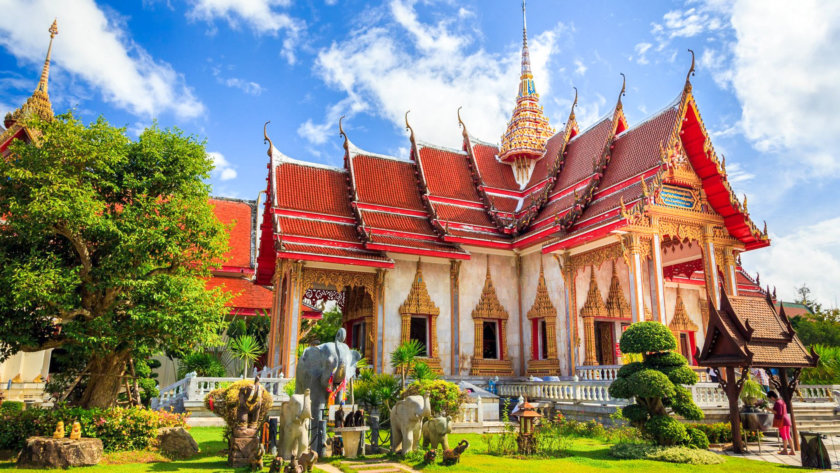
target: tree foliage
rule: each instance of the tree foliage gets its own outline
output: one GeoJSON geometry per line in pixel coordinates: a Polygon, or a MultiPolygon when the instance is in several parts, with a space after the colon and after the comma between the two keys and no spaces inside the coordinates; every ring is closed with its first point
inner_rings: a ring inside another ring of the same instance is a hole
{"type": "Polygon", "coordinates": [[[101,118],[86,126],[68,113],[48,122],[34,120],[27,125],[40,133],[36,143],[13,142],[8,158],[0,160],[0,213],[6,221],[0,229],[0,313],[0,360],[16,352],[62,347],[84,362],[87,385],[80,402],[87,407],[103,407],[114,403],[128,358],[143,359],[160,350],[189,351],[197,345],[217,343],[227,297],[221,290],[207,291],[204,280],[211,268],[219,265],[227,246],[225,227],[217,220],[208,201],[209,188],[205,181],[212,167],[202,143],[180,131],[150,127],[134,141],[101,118]]]}
{"type": "Polygon", "coordinates": [[[698,380],[696,373],[688,366],[687,361],[683,356],[673,351],[676,347],[676,340],[668,328],[657,322],[640,322],[630,326],[623,334],[619,344],[622,352],[642,354],[642,361],[628,364],[621,368],[609,389],[610,395],[615,398],[634,399],[635,403],[623,408],[624,415],[634,424],[661,445],[680,445],[699,440],[690,436],[683,425],[669,415],[673,412],[687,419],[698,420],[703,418],[703,412],[695,404],[688,389],[683,386],[696,384],[698,380]]]}

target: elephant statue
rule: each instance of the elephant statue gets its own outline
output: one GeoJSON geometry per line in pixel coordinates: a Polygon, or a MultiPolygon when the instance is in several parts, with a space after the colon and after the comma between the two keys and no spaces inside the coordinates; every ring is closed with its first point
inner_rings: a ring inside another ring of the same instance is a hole
{"type": "Polygon", "coordinates": [[[444,451],[449,449],[447,433],[451,433],[452,425],[452,420],[451,416],[431,418],[424,422],[422,428],[422,435],[423,439],[422,444],[424,449],[429,449],[436,450],[439,444],[444,451]]]}
{"type": "Polygon", "coordinates": [[[391,451],[395,452],[398,446],[402,447],[400,453],[404,455],[409,452],[417,449],[420,439],[422,420],[427,417],[431,417],[431,411],[429,395],[428,393],[423,396],[416,395],[410,396],[396,403],[390,412],[391,432],[391,451]]]}
{"type": "Polygon", "coordinates": [[[281,406],[278,421],[278,429],[281,437],[280,446],[280,457],[287,459],[292,458],[306,451],[308,443],[308,435],[309,423],[312,417],[311,408],[310,392],[307,388],[303,394],[297,394],[290,396],[290,399],[281,406]]]}
{"type": "Polygon", "coordinates": [[[350,380],[356,375],[356,366],[361,357],[360,352],[350,349],[344,342],[347,333],[344,328],[340,328],[334,342],[326,343],[316,346],[306,348],[297,363],[295,377],[296,394],[300,394],[308,389],[310,393],[312,419],[318,424],[322,419],[321,414],[326,404],[329,390],[335,389],[345,380],[347,390],[350,386],[350,380]]]}

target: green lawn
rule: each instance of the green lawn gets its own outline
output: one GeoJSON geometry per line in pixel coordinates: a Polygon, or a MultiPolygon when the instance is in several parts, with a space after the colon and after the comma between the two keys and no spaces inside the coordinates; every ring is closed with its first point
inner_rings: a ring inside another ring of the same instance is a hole
{"type": "MultiPolygon", "coordinates": [[[[545,472],[578,473],[600,471],[606,469],[619,473],[641,470],[650,473],[709,471],[734,471],[742,473],[790,470],[807,471],[774,464],[728,457],[725,464],[706,466],[681,465],[642,460],[627,461],[611,459],[608,454],[608,445],[596,440],[575,438],[569,451],[570,456],[558,459],[529,460],[484,455],[485,448],[480,435],[450,435],[450,442],[453,446],[462,439],[467,439],[471,445],[457,466],[445,467],[438,464],[425,466],[414,464],[410,465],[426,472],[502,472],[506,473],[545,472]]],[[[200,445],[201,453],[192,459],[181,461],[168,461],[155,454],[144,452],[107,454],[101,465],[76,470],[88,473],[107,472],[112,473],[168,472],[173,471],[191,473],[229,472],[234,470],[226,467],[226,458],[219,454],[225,446],[221,440],[222,428],[191,428],[191,433],[200,445]],[[130,463],[131,459],[144,458],[147,463],[130,463]]],[[[12,470],[23,473],[45,472],[53,470],[16,470],[12,461],[0,462],[0,470],[12,470]]],[[[244,472],[249,470],[244,468],[237,471],[244,472]]]]}

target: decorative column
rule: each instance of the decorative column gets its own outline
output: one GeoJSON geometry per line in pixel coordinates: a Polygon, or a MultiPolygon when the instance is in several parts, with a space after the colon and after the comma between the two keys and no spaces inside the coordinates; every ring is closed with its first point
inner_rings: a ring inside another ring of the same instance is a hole
{"type": "MultiPolygon", "coordinates": [[[[518,320],[519,336],[519,368],[518,373],[520,376],[524,376],[526,371],[525,352],[524,346],[525,346],[524,326],[522,302],[522,260],[521,255],[517,254],[515,257],[515,261],[517,284],[517,304],[518,312],[517,316],[518,320]]],[[[506,333],[503,329],[502,333],[506,333]]]]}
{"type": "Polygon", "coordinates": [[[722,261],[725,278],[724,284],[728,295],[738,296],[736,273],[735,258],[734,250],[730,247],[724,247],[723,250],[723,261],[722,261]]]}
{"type": "Polygon", "coordinates": [[[278,344],[279,340],[282,336],[281,329],[282,331],[281,323],[285,312],[283,309],[283,302],[286,289],[284,275],[286,269],[284,264],[287,260],[278,259],[276,262],[274,275],[272,280],[273,288],[273,296],[270,317],[270,326],[267,343],[267,364],[270,369],[280,364],[280,353],[278,349],[278,344]]]}
{"type": "Polygon", "coordinates": [[[658,319],[662,324],[666,324],[665,296],[664,285],[664,276],[662,263],[661,242],[661,237],[658,233],[653,235],[651,243],[652,247],[652,263],[651,267],[652,271],[652,304],[656,310],[658,319]]]}
{"type": "Polygon", "coordinates": [[[569,369],[572,376],[576,373],[577,351],[579,343],[579,339],[577,321],[577,309],[575,283],[575,276],[576,272],[573,267],[572,260],[568,250],[562,256],[554,254],[554,257],[560,266],[564,282],[565,311],[567,320],[568,334],[568,343],[569,369]]]}
{"type": "Polygon", "coordinates": [[[643,294],[641,242],[639,235],[632,234],[627,237],[629,244],[629,272],[631,292],[632,322],[634,323],[645,320],[644,309],[644,301],[643,294]]]}
{"type": "Polygon", "coordinates": [[[374,292],[376,296],[374,305],[376,325],[372,332],[376,337],[375,349],[372,354],[372,366],[377,373],[383,373],[383,368],[382,364],[384,347],[385,305],[385,282],[386,270],[382,269],[377,269],[375,279],[374,292]]]}
{"type": "Polygon", "coordinates": [[[450,312],[451,326],[451,345],[450,349],[451,357],[451,371],[450,375],[455,376],[460,375],[460,329],[459,306],[459,277],[461,260],[450,260],[450,300],[451,308],[450,312]]]}
{"type": "Polygon", "coordinates": [[[297,261],[290,264],[287,282],[287,297],[284,297],[284,313],[282,319],[283,327],[283,337],[281,349],[281,363],[286,377],[293,377],[295,372],[296,355],[299,333],[299,309],[303,290],[302,283],[303,262],[297,261]]]}
{"type": "Polygon", "coordinates": [[[713,228],[710,224],[703,227],[703,248],[704,270],[707,289],[712,298],[712,302],[718,310],[720,307],[720,296],[718,275],[714,241],[713,240],[713,228]]]}

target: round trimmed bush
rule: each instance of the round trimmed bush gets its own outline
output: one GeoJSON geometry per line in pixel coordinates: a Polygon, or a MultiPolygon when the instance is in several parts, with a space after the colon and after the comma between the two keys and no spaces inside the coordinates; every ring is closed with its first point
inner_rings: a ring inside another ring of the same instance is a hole
{"type": "Polygon", "coordinates": [[[674,385],[670,381],[664,373],[650,369],[645,369],[634,374],[628,378],[628,387],[633,396],[645,398],[660,398],[673,397],[675,393],[674,385]]]}
{"type": "Polygon", "coordinates": [[[672,351],[667,351],[665,352],[648,354],[644,361],[645,366],[652,368],[663,369],[670,367],[676,367],[686,365],[688,360],[679,353],[672,351]]]}
{"type": "Polygon", "coordinates": [[[642,370],[646,367],[643,363],[639,362],[632,362],[622,366],[617,373],[617,377],[622,378],[628,378],[637,372],[642,370]]]}
{"type": "Polygon", "coordinates": [[[708,438],[704,432],[696,428],[688,427],[687,431],[689,438],[689,446],[700,449],[708,449],[710,444],[708,438]]]}
{"type": "Polygon", "coordinates": [[[684,445],[688,443],[689,437],[685,426],[675,419],[669,416],[662,415],[660,416],[655,416],[645,424],[644,428],[646,433],[653,437],[659,445],[671,446],[674,445],[684,445]]]}
{"type": "Polygon", "coordinates": [[[614,398],[618,398],[625,399],[631,398],[633,395],[629,387],[629,383],[627,379],[622,377],[618,377],[611,383],[608,389],[609,395],[614,398]]]}
{"type": "Polygon", "coordinates": [[[639,404],[633,404],[623,408],[622,411],[623,416],[627,418],[631,422],[636,424],[640,424],[646,421],[648,416],[648,412],[647,408],[639,404]]]}
{"type": "Polygon", "coordinates": [[[652,321],[640,322],[630,325],[623,334],[620,341],[620,350],[624,353],[639,353],[644,354],[654,352],[663,352],[677,349],[677,343],[671,331],[664,325],[658,322],[652,321]]]}
{"type": "Polygon", "coordinates": [[[674,412],[689,420],[700,420],[704,418],[704,413],[694,402],[689,390],[680,385],[675,385],[675,395],[670,400],[670,406],[674,412]]]}
{"type": "Polygon", "coordinates": [[[686,365],[675,367],[671,367],[662,370],[667,376],[671,382],[677,385],[695,385],[698,381],[698,374],[686,365]]]}

